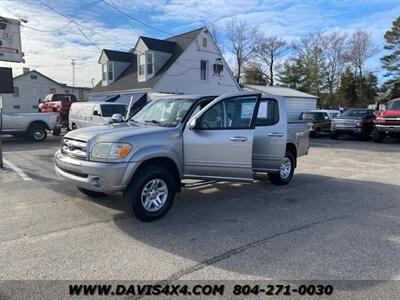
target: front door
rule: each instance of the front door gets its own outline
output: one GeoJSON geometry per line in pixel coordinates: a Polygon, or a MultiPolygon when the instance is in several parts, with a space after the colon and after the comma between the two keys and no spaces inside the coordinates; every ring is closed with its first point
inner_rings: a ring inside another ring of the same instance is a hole
{"type": "Polygon", "coordinates": [[[217,98],[203,109],[193,118],[187,123],[192,126],[186,126],[183,135],[184,151],[183,155],[184,159],[184,173],[187,178],[232,180],[243,180],[250,181],[253,179],[252,166],[252,155],[253,139],[255,124],[259,102],[261,94],[248,94],[239,96],[217,98]]]}

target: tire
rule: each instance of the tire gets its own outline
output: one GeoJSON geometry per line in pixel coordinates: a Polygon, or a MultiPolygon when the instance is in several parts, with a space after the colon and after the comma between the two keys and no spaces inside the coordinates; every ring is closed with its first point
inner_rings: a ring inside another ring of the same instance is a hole
{"type": "Polygon", "coordinates": [[[61,133],[61,127],[55,127],[57,128],[53,129],[52,134],[54,136],[59,136],[61,133]]]}
{"type": "Polygon", "coordinates": [[[41,124],[34,124],[30,126],[27,133],[28,138],[35,142],[40,142],[46,139],[47,135],[47,131],[45,126],[41,124]]]}
{"type": "Polygon", "coordinates": [[[330,135],[330,139],[335,140],[339,139],[338,138],[338,135],[335,133],[330,133],[329,137],[330,135]]]}
{"type": "Polygon", "coordinates": [[[376,143],[382,143],[385,137],[385,135],[375,128],[373,134],[373,141],[376,143]]]}
{"type": "Polygon", "coordinates": [[[105,195],[104,193],[100,192],[93,191],[82,188],[81,187],[77,187],[78,191],[87,196],[91,198],[95,198],[104,197],[105,195]]]}
{"type": "Polygon", "coordinates": [[[134,176],[127,188],[123,194],[123,203],[128,213],[135,216],[141,221],[148,222],[154,221],[164,216],[170,209],[175,198],[177,187],[177,183],[170,172],[164,168],[152,165],[149,165],[138,171],[134,176]]]}
{"type": "Polygon", "coordinates": [[[268,176],[270,180],[273,184],[280,185],[285,185],[289,183],[293,177],[295,166],[295,159],[292,153],[288,151],[286,151],[286,153],[281,165],[280,170],[278,173],[268,173],[268,176]],[[290,168],[288,172],[288,167],[290,168]]]}
{"type": "Polygon", "coordinates": [[[320,136],[320,128],[316,128],[316,130],[314,132],[314,136],[315,138],[319,138],[320,136]]]}

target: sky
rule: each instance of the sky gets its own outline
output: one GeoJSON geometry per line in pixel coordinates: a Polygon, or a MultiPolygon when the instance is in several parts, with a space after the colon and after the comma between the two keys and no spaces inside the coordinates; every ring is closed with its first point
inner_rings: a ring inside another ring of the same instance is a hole
{"type": "MultiPolygon", "coordinates": [[[[382,82],[382,73],[379,58],[383,55],[384,33],[391,28],[392,23],[400,14],[400,0],[338,0],[334,1],[308,0],[135,0],[0,0],[0,16],[12,18],[21,18],[29,21],[25,25],[35,29],[21,28],[22,45],[26,63],[22,64],[0,62],[0,66],[11,66],[15,75],[21,74],[23,66],[35,69],[59,82],[72,84],[72,72],[71,59],[76,59],[76,85],[90,87],[100,79],[101,74],[98,59],[102,49],[126,51],[134,47],[138,36],[142,35],[157,38],[164,38],[201,27],[206,22],[213,22],[217,28],[223,29],[226,23],[233,18],[245,20],[250,24],[258,26],[261,32],[269,37],[275,35],[290,41],[305,37],[317,31],[329,31],[342,30],[350,33],[360,29],[370,32],[375,46],[382,50],[368,61],[368,69],[376,74],[382,82]],[[117,7],[130,18],[109,6],[106,2],[117,7]]],[[[229,53],[223,52],[229,62],[231,58],[229,53]]]]}

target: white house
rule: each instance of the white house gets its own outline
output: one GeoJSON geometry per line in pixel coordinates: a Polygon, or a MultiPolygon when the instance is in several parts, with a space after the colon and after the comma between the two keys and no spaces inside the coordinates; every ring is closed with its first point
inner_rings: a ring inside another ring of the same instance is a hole
{"type": "Polygon", "coordinates": [[[273,96],[274,95],[281,96],[284,98],[287,109],[288,115],[288,120],[291,121],[298,120],[301,112],[310,111],[316,109],[317,105],[317,101],[318,97],[313,95],[302,92],[292,89],[284,87],[269,86],[259,85],[248,85],[244,85],[244,90],[256,91],[273,96]]]}
{"type": "Polygon", "coordinates": [[[146,94],[148,99],[157,94],[220,94],[240,91],[240,87],[235,80],[233,75],[222,55],[206,28],[202,28],[175,36],[164,40],[145,37],[140,37],[132,50],[128,52],[102,50],[99,60],[102,68],[102,80],[88,93],[91,100],[106,101],[113,97],[119,97],[116,101],[125,102],[133,95],[139,99],[146,94]]]}
{"type": "Polygon", "coordinates": [[[83,101],[87,100],[88,96],[87,94],[90,88],[76,87],[72,87],[58,82],[50,78],[35,70],[30,71],[28,68],[24,68],[24,72],[21,75],[14,77],[14,94],[4,94],[0,95],[0,108],[5,112],[38,112],[38,103],[39,99],[43,100],[46,95],[56,93],[68,93],[75,94],[79,101],[83,101]]]}

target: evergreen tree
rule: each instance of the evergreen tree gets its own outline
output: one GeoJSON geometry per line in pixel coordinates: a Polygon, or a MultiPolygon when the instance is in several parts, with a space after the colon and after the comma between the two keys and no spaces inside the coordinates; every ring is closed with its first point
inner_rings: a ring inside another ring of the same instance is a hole
{"type": "Polygon", "coordinates": [[[389,97],[392,98],[400,97],[400,16],[393,23],[392,29],[386,32],[384,36],[387,43],[384,48],[390,51],[390,53],[381,58],[382,63],[382,67],[386,70],[385,76],[389,78],[387,82],[385,82],[385,86],[389,93],[389,97]]]}

